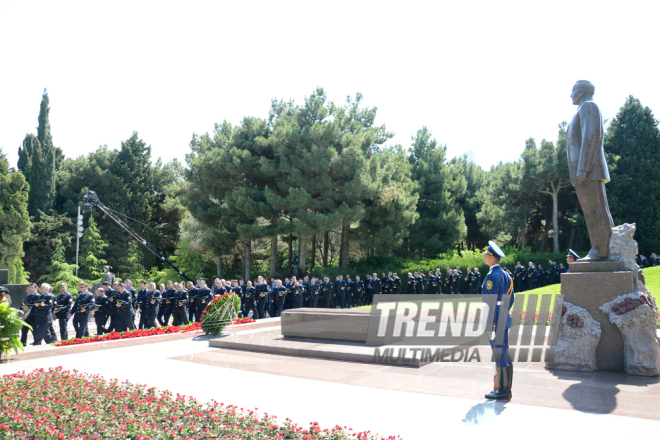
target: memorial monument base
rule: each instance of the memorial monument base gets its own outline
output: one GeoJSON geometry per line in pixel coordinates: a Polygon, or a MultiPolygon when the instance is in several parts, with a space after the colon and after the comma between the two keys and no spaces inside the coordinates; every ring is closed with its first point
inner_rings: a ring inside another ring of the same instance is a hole
{"type": "Polygon", "coordinates": [[[635,273],[631,271],[621,271],[622,266],[620,261],[604,261],[602,262],[578,262],[570,264],[570,272],[561,275],[561,292],[564,296],[564,301],[582,307],[588,311],[594,319],[600,323],[602,331],[600,341],[596,349],[596,368],[600,370],[619,371],[624,371],[624,345],[621,333],[615,324],[611,323],[608,316],[600,311],[599,307],[620,295],[635,291],[635,273]]]}

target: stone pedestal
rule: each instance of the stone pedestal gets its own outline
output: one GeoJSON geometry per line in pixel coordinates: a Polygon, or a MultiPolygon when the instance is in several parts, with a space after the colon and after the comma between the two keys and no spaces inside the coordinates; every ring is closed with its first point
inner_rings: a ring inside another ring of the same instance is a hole
{"type": "Polygon", "coordinates": [[[288,337],[323,339],[328,339],[340,341],[366,342],[370,316],[370,309],[331,309],[309,308],[299,308],[284,311],[281,316],[281,332],[283,336],[288,337]]]}
{"type": "Polygon", "coordinates": [[[600,323],[602,331],[601,338],[596,350],[596,366],[598,370],[624,371],[624,347],[622,335],[617,327],[609,321],[608,316],[600,311],[599,307],[621,295],[634,292],[636,272],[621,270],[621,261],[606,261],[592,263],[577,262],[570,264],[570,272],[561,275],[561,293],[565,295],[564,300],[587,310],[592,317],[600,323]]]}
{"type": "Polygon", "coordinates": [[[0,285],[4,285],[8,284],[9,278],[9,276],[8,269],[0,269],[0,285]]]}
{"type": "Polygon", "coordinates": [[[15,284],[14,285],[2,284],[2,286],[8,289],[12,302],[11,307],[18,309],[21,304],[25,299],[26,295],[26,289],[28,286],[28,284],[23,284],[19,285],[15,284]]]}

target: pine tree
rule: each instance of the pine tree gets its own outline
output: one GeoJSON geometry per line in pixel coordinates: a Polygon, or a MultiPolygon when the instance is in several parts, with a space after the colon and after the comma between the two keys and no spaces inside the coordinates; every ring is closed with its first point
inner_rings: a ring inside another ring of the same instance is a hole
{"type": "Polygon", "coordinates": [[[103,257],[105,253],[104,249],[109,246],[102,239],[93,216],[90,216],[87,226],[84,231],[80,244],[81,248],[81,255],[79,259],[79,276],[84,279],[93,281],[100,280],[103,274],[103,267],[107,262],[103,257]]]}
{"type": "Polygon", "coordinates": [[[28,185],[22,173],[9,168],[6,156],[0,151],[0,268],[9,268],[9,284],[19,284],[27,282],[29,274],[25,272],[22,260],[24,256],[23,244],[29,237],[31,225],[27,209],[29,189],[28,185]]]}
{"type": "Polygon", "coordinates": [[[417,211],[421,217],[411,227],[408,249],[424,257],[433,257],[450,249],[461,242],[466,237],[467,229],[463,212],[457,200],[465,194],[467,184],[462,172],[462,168],[458,166],[450,167],[446,159],[446,146],[437,144],[427,127],[422,127],[413,139],[411,152],[408,158],[413,170],[413,179],[419,183],[419,199],[417,203],[417,211]]]}
{"type": "Polygon", "coordinates": [[[640,253],[657,252],[660,248],[660,200],[656,197],[660,192],[660,134],[657,121],[650,108],[642,106],[639,100],[630,95],[608,128],[604,146],[607,154],[617,156],[616,167],[611,174],[611,182],[606,185],[611,212],[616,224],[629,223],[637,223],[635,238],[638,242],[640,253]]]}
{"type": "Polygon", "coordinates": [[[137,280],[145,277],[146,270],[143,264],[144,256],[140,245],[134,240],[130,240],[128,247],[119,261],[119,269],[118,274],[123,279],[129,278],[135,282],[137,280]]]}
{"type": "Polygon", "coordinates": [[[75,286],[79,283],[80,279],[74,275],[76,267],[76,265],[66,263],[64,254],[65,250],[64,245],[59,241],[51,258],[51,264],[47,266],[47,272],[37,280],[40,282],[49,282],[54,288],[61,283],[65,283],[70,287],[75,286]]]}

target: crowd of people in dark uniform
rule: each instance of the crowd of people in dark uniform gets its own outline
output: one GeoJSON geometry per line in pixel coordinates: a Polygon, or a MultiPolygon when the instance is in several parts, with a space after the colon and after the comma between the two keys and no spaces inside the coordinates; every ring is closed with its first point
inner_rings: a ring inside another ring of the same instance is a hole
{"type": "MultiPolygon", "coordinates": [[[[97,335],[167,325],[183,325],[199,321],[206,306],[216,297],[233,291],[241,300],[240,316],[258,319],[280,316],[283,310],[303,307],[322,308],[349,308],[372,304],[374,294],[481,294],[481,274],[478,268],[467,268],[464,276],[460,268],[447,268],[444,275],[439,268],[426,274],[421,270],[407,273],[406,286],[396,272],[367,274],[363,281],[359,275],[338,275],[333,282],[327,276],[322,278],[312,277],[278,279],[260,276],[254,281],[215,279],[210,286],[203,278],[185,283],[168,281],[166,285],[142,280],[137,291],[131,280],[117,281],[105,266],[106,273],[95,292],[90,292],[88,282],[79,282],[79,291],[75,299],[64,282],[59,285],[59,295],[55,296],[49,284],[29,284],[26,299],[20,307],[25,313],[25,321],[33,327],[34,346],[58,340],[52,323],[58,320],[61,340],[68,339],[67,321],[72,319],[76,338],[89,337],[88,322],[94,318],[97,335]]],[[[569,271],[565,264],[549,260],[547,272],[542,265],[529,262],[527,268],[518,261],[513,272],[503,268],[512,278],[517,293],[560,282],[560,275],[569,271]]],[[[648,261],[644,255],[638,255],[638,266],[647,267],[660,265],[660,259],[654,252],[648,261]]],[[[23,327],[21,337],[22,344],[27,344],[28,327],[23,327]]]]}

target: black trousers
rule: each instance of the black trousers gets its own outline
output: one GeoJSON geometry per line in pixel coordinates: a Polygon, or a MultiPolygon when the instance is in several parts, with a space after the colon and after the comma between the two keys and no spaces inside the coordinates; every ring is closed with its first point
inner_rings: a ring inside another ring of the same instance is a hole
{"type": "Polygon", "coordinates": [[[194,302],[190,303],[189,302],[188,311],[188,318],[189,322],[196,322],[196,303],[194,302]]]}
{"type": "Polygon", "coordinates": [[[120,310],[118,316],[118,332],[123,332],[129,330],[134,330],[135,328],[134,320],[135,312],[131,309],[126,310],[120,310]]]}
{"type": "Polygon", "coordinates": [[[108,320],[108,315],[103,313],[95,313],[94,318],[96,326],[96,330],[97,328],[96,334],[100,336],[109,332],[105,326],[108,320]]]}
{"type": "Polygon", "coordinates": [[[260,319],[260,317],[258,314],[257,308],[253,300],[248,300],[245,304],[244,313],[244,317],[249,317],[249,312],[252,311],[253,313],[253,319],[260,319]]]}
{"type": "Polygon", "coordinates": [[[25,320],[25,322],[31,326],[33,330],[29,330],[28,327],[24,326],[22,327],[21,332],[21,342],[24,346],[27,345],[27,341],[28,331],[32,332],[33,338],[34,338],[36,330],[36,324],[34,316],[34,312],[31,312],[25,320]]]}
{"type": "Polygon", "coordinates": [[[146,328],[155,328],[156,326],[156,319],[158,311],[158,309],[153,309],[146,312],[146,319],[147,323],[146,324],[146,328]]]}
{"type": "Polygon", "coordinates": [[[259,319],[263,319],[266,318],[266,313],[265,309],[266,303],[265,301],[261,302],[258,302],[257,308],[258,312],[258,317],[259,319]]]}
{"type": "MultiPolygon", "coordinates": [[[[113,331],[116,331],[117,327],[117,322],[118,316],[115,312],[115,314],[109,314],[110,320],[109,327],[108,325],[107,332],[109,333],[113,331]]],[[[111,307],[115,305],[113,304],[112,303],[111,307]]]]}
{"type": "Polygon", "coordinates": [[[175,308],[173,314],[173,325],[175,326],[186,325],[189,323],[188,314],[185,308],[181,307],[182,308],[175,308]]]}
{"type": "Polygon", "coordinates": [[[57,317],[60,330],[60,336],[62,341],[69,339],[68,336],[68,331],[67,327],[68,323],[68,319],[65,314],[65,316],[63,317],[57,317]]]}
{"type": "Polygon", "coordinates": [[[277,303],[277,310],[275,316],[277,317],[281,316],[282,311],[283,313],[284,307],[284,303],[283,301],[279,303],[277,303]]]}
{"type": "Polygon", "coordinates": [[[309,307],[314,308],[318,308],[319,295],[312,295],[310,298],[309,307]]]}
{"type": "Polygon", "coordinates": [[[41,345],[42,340],[49,344],[55,339],[53,333],[52,335],[51,330],[53,319],[52,315],[49,310],[48,312],[40,316],[35,316],[36,326],[36,331],[34,334],[34,341],[33,345],[41,345]]]}
{"type": "Polygon", "coordinates": [[[362,295],[360,294],[355,294],[353,297],[353,304],[356,308],[357,307],[361,305],[362,295]]]}
{"type": "Polygon", "coordinates": [[[75,314],[73,318],[73,325],[76,332],[76,338],[80,338],[84,337],[89,336],[88,327],[88,321],[90,316],[90,312],[81,312],[75,314]]]}
{"type": "Polygon", "coordinates": [[[143,329],[146,328],[147,322],[147,316],[146,312],[142,311],[140,311],[140,317],[139,321],[138,326],[139,329],[143,329]]]}

